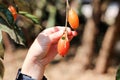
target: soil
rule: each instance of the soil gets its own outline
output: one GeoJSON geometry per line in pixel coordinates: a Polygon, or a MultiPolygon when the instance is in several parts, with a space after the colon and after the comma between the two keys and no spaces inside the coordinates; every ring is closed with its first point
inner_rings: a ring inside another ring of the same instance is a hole
{"type": "MultiPolygon", "coordinates": [[[[85,70],[82,70],[80,66],[82,66],[77,62],[73,62],[72,58],[71,60],[67,60],[63,59],[66,57],[63,57],[63,58],[58,55],[59,56],[56,56],[55,60],[52,61],[46,68],[45,75],[48,79],[49,80],[115,80],[116,70],[117,69],[112,67],[108,69],[108,73],[102,74],[94,73],[96,72],[92,69],[90,69],[83,71],[85,70]]],[[[27,49],[18,49],[14,51],[6,51],[5,54],[4,64],[5,68],[5,72],[4,79],[2,80],[15,80],[15,79],[17,72],[18,69],[21,68],[23,62],[25,58],[27,51],[27,49]]]]}

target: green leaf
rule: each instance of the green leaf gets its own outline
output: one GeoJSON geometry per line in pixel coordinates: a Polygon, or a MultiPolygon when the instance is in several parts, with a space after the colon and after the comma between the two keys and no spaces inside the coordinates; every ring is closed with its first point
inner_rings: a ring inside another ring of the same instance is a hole
{"type": "Polygon", "coordinates": [[[0,5],[0,12],[2,12],[5,16],[10,25],[13,25],[14,21],[14,19],[11,13],[7,8],[2,5],[0,5]]]}
{"type": "Polygon", "coordinates": [[[0,23],[1,23],[9,27],[9,28],[13,28],[11,26],[5,18],[2,17],[4,16],[0,16],[0,23]]]}
{"type": "Polygon", "coordinates": [[[2,34],[0,29],[0,58],[2,58],[3,60],[4,56],[4,50],[2,42],[2,34]]]}
{"type": "Polygon", "coordinates": [[[25,37],[23,32],[20,27],[15,24],[14,29],[17,36],[17,38],[20,44],[25,44],[26,40],[25,42],[25,37]]]}
{"type": "Polygon", "coordinates": [[[32,20],[35,24],[39,24],[39,21],[37,17],[33,15],[28,13],[28,12],[23,11],[19,11],[19,14],[23,15],[28,18],[32,20]]]}
{"type": "Polygon", "coordinates": [[[120,65],[119,67],[116,74],[116,80],[120,80],[120,65]]]}
{"type": "Polygon", "coordinates": [[[3,31],[7,32],[11,38],[12,39],[17,43],[20,44],[24,45],[24,42],[21,36],[19,35],[18,34],[15,30],[11,29],[5,25],[0,23],[0,30],[3,31]]]}

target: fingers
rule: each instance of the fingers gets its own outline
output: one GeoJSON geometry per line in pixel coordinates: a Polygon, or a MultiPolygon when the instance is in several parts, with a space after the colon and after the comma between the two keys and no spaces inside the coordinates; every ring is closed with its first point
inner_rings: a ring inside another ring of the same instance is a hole
{"type": "MultiPolygon", "coordinates": [[[[58,26],[54,27],[45,29],[42,33],[50,35],[48,34],[51,34],[57,32],[61,30],[64,31],[65,29],[65,27],[61,26],[58,26]]],[[[67,31],[70,32],[72,30],[68,27],[67,26],[67,31]]]]}
{"type": "Polygon", "coordinates": [[[71,41],[74,36],[77,36],[77,32],[76,31],[72,31],[72,33],[73,34],[69,35],[68,36],[69,41],[71,41]]]}
{"type": "MultiPolygon", "coordinates": [[[[49,39],[50,39],[52,43],[54,43],[58,42],[58,41],[63,34],[64,31],[59,31],[55,33],[54,33],[50,35],[49,34],[49,39]]],[[[69,31],[68,34],[69,41],[70,40],[75,36],[77,35],[77,32],[75,31],[69,31]]]]}
{"type": "MultiPolygon", "coordinates": [[[[51,43],[55,43],[58,42],[59,38],[62,36],[65,29],[65,27],[56,26],[56,27],[49,28],[43,31],[41,34],[43,34],[49,37],[51,43]]],[[[67,30],[70,41],[75,35],[76,37],[77,33],[76,31],[71,31],[71,29],[67,27],[67,30]]]]}
{"type": "Polygon", "coordinates": [[[51,43],[55,43],[58,42],[59,38],[62,36],[63,32],[62,30],[57,32],[56,32],[50,35],[49,34],[49,38],[51,42],[51,43]]]}
{"type": "Polygon", "coordinates": [[[64,30],[65,28],[66,27],[57,26],[55,27],[45,29],[42,33],[47,34],[51,34],[60,30],[64,30]]]}

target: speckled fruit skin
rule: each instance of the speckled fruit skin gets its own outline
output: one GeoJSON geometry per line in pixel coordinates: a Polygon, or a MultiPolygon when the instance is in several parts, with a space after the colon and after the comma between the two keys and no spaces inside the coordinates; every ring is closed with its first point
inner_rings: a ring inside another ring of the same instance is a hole
{"type": "Polygon", "coordinates": [[[64,35],[63,33],[63,35],[58,42],[58,47],[57,45],[58,50],[58,54],[59,54],[64,57],[67,53],[69,49],[70,45],[68,38],[65,33],[64,35]]]}

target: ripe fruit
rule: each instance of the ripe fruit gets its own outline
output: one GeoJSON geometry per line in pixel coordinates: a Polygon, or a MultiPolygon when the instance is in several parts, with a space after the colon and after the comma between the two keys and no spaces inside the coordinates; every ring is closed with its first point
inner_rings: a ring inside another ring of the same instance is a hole
{"type": "Polygon", "coordinates": [[[68,12],[68,21],[72,29],[77,29],[79,25],[79,19],[77,14],[71,7],[68,12]]]}
{"type": "Polygon", "coordinates": [[[15,21],[17,17],[17,12],[15,8],[11,5],[8,7],[8,9],[12,14],[12,15],[14,18],[15,21]]]}
{"type": "Polygon", "coordinates": [[[70,45],[67,35],[67,33],[64,33],[58,42],[58,47],[57,45],[58,51],[58,53],[62,56],[64,57],[67,53],[70,45]]]}

